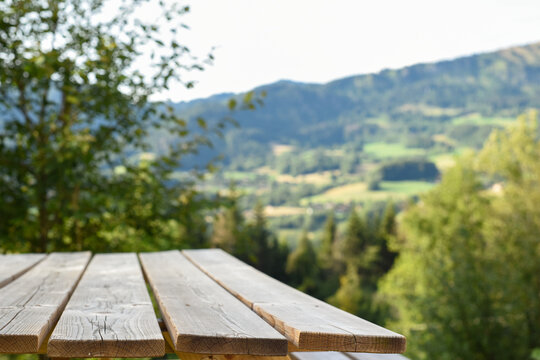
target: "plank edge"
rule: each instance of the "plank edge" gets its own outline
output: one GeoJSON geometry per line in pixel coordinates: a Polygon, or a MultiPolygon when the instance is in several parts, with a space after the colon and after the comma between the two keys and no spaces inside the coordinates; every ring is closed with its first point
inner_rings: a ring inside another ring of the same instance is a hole
{"type": "Polygon", "coordinates": [[[155,339],[135,340],[121,340],[122,347],[116,347],[119,341],[114,339],[90,342],[83,340],[74,340],[52,339],[48,342],[47,353],[49,357],[61,358],[66,357],[71,358],[75,357],[84,358],[104,357],[107,358],[128,357],[133,358],[159,357],[165,356],[166,351],[165,340],[162,338],[155,339]]]}
{"type": "Polygon", "coordinates": [[[319,333],[313,332],[300,332],[293,343],[298,350],[317,351],[328,351],[353,352],[391,354],[402,353],[406,352],[406,338],[403,336],[389,336],[367,335],[361,335],[339,336],[345,340],[342,345],[328,342],[324,336],[319,333]],[[312,345],[317,344],[321,346],[312,345]]]}

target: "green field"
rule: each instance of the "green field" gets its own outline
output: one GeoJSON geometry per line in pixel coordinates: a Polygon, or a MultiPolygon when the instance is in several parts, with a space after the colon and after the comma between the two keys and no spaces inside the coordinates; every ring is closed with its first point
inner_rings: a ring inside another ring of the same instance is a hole
{"type": "Polygon", "coordinates": [[[380,190],[374,191],[368,190],[366,183],[360,182],[339,186],[331,189],[321,194],[302,199],[301,205],[306,205],[310,203],[318,204],[321,203],[340,203],[359,202],[384,201],[388,199],[403,200],[411,196],[430,190],[435,184],[431,182],[419,181],[384,181],[380,183],[380,190]]]}
{"type": "Polygon", "coordinates": [[[428,191],[436,185],[435,183],[422,181],[382,181],[381,184],[381,191],[383,192],[401,194],[410,196],[428,191]]]}
{"type": "Polygon", "coordinates": [[[373,142],[364,145],[364,152],[376,158],[381,159],[394,158],[410,156],[423,156],[427,153],[426,149],[418,148],[409,148],[400,143],[373,142]]]}
{"type": "Polygon", "coordinates": [[[485,125],[508,126],[515,122],[515,118],[505,117],[484,117],[478,114],[470,114],[470,115],[458,117],[452,119],[452,125],[475,125],[480,126],[485,125]]]}

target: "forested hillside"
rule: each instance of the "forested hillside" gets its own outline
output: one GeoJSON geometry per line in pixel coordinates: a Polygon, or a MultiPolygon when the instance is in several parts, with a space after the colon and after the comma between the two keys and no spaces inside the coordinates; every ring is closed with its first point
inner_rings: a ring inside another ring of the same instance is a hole
{"type": "MultiPolygon", "coordinates": [[[[234,163],[238,156],[243,159],[248,153],[259,157],[264,150],[269,150],[269,143],[290,144],[305,147],[328,146],[354,141],[389,141],[428,142],[433,135],[444,133],[459,144],[479,146],[491,129],[485,128],[498,124],[506,118],[514,118],[528,108],[540,108],[540,43],[512,48],[496,52],[470,56],[442,62],[416,65],[396,70],[384,70],[378,73],[354,76],[319,85],[282,81],[255,89],[256,92],[267,92],[263,107],[254,112],[239,113],[234,115],[241,127],[227,132],[224,147],[216,148],[226,153],[228,162],[234,163]]],[[[190,118],[202,117],[211,121],[230,115],[226,104],[232,94],[226,94],[177,105],[183,116],[190,118]]]]}
{"type": "Polygon", "coordinates": [[[158,26],[136,18],[141,1],[129,0],[108,20],[101,15],[107,10],[101,0],[80,8],[78,1],[59,1],[53,12],[38,0],[0,2],[0,167],[0,253],[92,250],[96,252],[142,252],[171,249],[219,247],[274,277],[341,308],[408,336],[408,356],[415,360],[440,359],[509,360],[540,359],[540,140],[538,112],[528,108],[540,109],[540,43],[447,61],[346,78],[326,84],[305,84],[283,81],[243,94],[224,94],[187,103],[171,104],[151,101],[152,96],[169,89],[169,82],[182,78],[185,69],[200,69],[207,63],[192,58],[175,34],[181,17],[190,7],[176,8],[179,2],[160,2],[159,7],[166,16],[158,26]],[[155,74],[141,74],[137,65],[141,55],[148,55],[155,74]],[[161,36],[160,27],[170,30],[170,36],[161,36]],[[213,159],[223,153],[224,161],[213,159]]]}
{"type": "MultiPolygon", "coordinates": [[[[433,187],[442,173],[454,163],[454,157],[469,149],[479,149],[493,130],[507,127],[514,122],[516,117],[528,109],[540,107],[540,43],[530,45],[429,64],[420,64],[400,69],[350,77],[323,84],[307,84],[283,81],[253,89],[254,98],[264,95],[263,104],[254,111],[231,111],[231,98],[239,104],[245,95],[223,94],[204,99],[174,105],[180,117],[197,128],[201,120],[209,126],[220,120],[231,118],[238,122],[238,127],[230,126],[225,129],[223,139],[215,138],[213,149],[201,149],[195,156],[185,157],[177,176],[183,177],[186,169],[203,164],[218,155],[225,155],[220,171],[198,187],[206,192],[227,189],[233,181],[241,194],[239,206],[244,211],[253,209],[257,201],[264,203],[272,228],[294,245],[301,236],[301,228],[306,227],[309,232],[320,232],[328,209],[338,209],[337,220],[344,221],[352,205],[382,208],[390,198],[398,204],[433,187]]],[[[157,152],[164,144],[178,140],[161,130],[151,136],[157,152]]]]}

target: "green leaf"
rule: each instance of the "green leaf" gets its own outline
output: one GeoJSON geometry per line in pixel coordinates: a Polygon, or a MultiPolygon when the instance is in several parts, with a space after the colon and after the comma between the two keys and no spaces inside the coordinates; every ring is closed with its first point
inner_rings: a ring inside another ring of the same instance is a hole
{"type": "Polygon", "coordinates": [[[206,121],[202,118],[198,117],[200,118],[197,118],[197,122],[200,128],[201,127],[203,129],[207,129],[207,125],[206,121]]]}
{"type": "Polygon", "coordinates": [[[66,97],[66,101],[71,104],[78,105],[80,104],[80,100],[77,96],[71,95],[67,95],[66,97]]]}

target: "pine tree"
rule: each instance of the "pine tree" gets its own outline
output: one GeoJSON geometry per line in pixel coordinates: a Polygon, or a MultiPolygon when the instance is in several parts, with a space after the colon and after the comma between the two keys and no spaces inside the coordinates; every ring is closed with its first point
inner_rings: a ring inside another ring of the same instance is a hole
{"type": "Polygon", "coordinates": [[[334,250],[337,236],[335,220],[333,211],[327,217],[323,230],[323,234],[320,248],[318,254],[318,259],[320,268],[326,271],[331,270],[334,266],[334,250]]]}
{"type": "Polygon", "coordinates": [[[346,265],[351,265],[363,272],[370,272],[371,265],[375,259],[377,252],[377,248],[372,239],[370,239],[370,233],[365,220],[361,218],[353,207],[349,216],[346,229],[341,246],[341,257],[346,265]]]}
{"type": "Polygon", "coordinates": [[[307,293],[313,294],[316,290],[317,268],[317,257],[308,235],[307,230],[304,230],[298,244],[297,248],[289,255],[286,267],[286,271],[290,278],[292,285],[298,288],[298,289],[307,293]]]}
{"type": "Polygon", "coordinates": [[[249,246],[244,235],[245,229],[245,220],[238,206],[238,195],[234,184],[231,184],[229,190],[229,204],[222,212],[217,215],[214,221],[211,239],[211,245],[214,247],[218,247],[244,260],[248,260],[246,258],[249,251],[249,246]]]}
{"type": "Polygon", "coordinates": [[[361,279],[356,269],[352,264],[348,264],[346,274],[341,277],[339,290],[331,297],[327,300],[332,304],[340,308],[341,309],[364,318],[369,318],[370,310],[370,297],[366,296],[365,291],[363,288],[361,279]]]}
{"type": "Polygon", "coordinates": [[[321,299],[325,299],[336,292],[339,286],[339,276],[337,269],[335,255],[337,235],[335,219],[332,211],[328,216],[323,229],[323,233],[320,247],[318,250],[317,256],[319,269],[319,276],[316,296],[321,299]]]}
{"type": "Polygon", "coordinates": [[[380,222],[377,236],[378,240],[379,250],[377,262],[377,269],[379,272],[380,277],[390,270],[398,253],[390,250],[390,244],[397,234],[396,214],[395,205],[390,199],[386,205],[382,218],[380,222]]]}
{"type": "Polygon", "coordinates": [[[385,309],[375,302],[378,280],[383,274],[379,265],[381,261],[382,248],[381,239],[376,226],[378,222],[376,218],[366,216],[362,219],[353,207],[349,216],[345,233],[341,243],[342,258],[346,267],[346,272],[341,277],[338,291],[329,300],[337,306],[369,320],[376,322],[384,321],[385,309]]]}
{"type": "Polygon", "coordinates": [[[254,262],[257,268],[266,273],[271,272],[272,254],[269,253],[269,243],[272,236],[271,232],[267,229],[266,220],[264,213],[264,207],[262,202],[258,201],[255,206],[254,211],[254,221],[248,225],[248,236],[252,245],[252,248],[250,252],[255,258],[254,262]]]}

